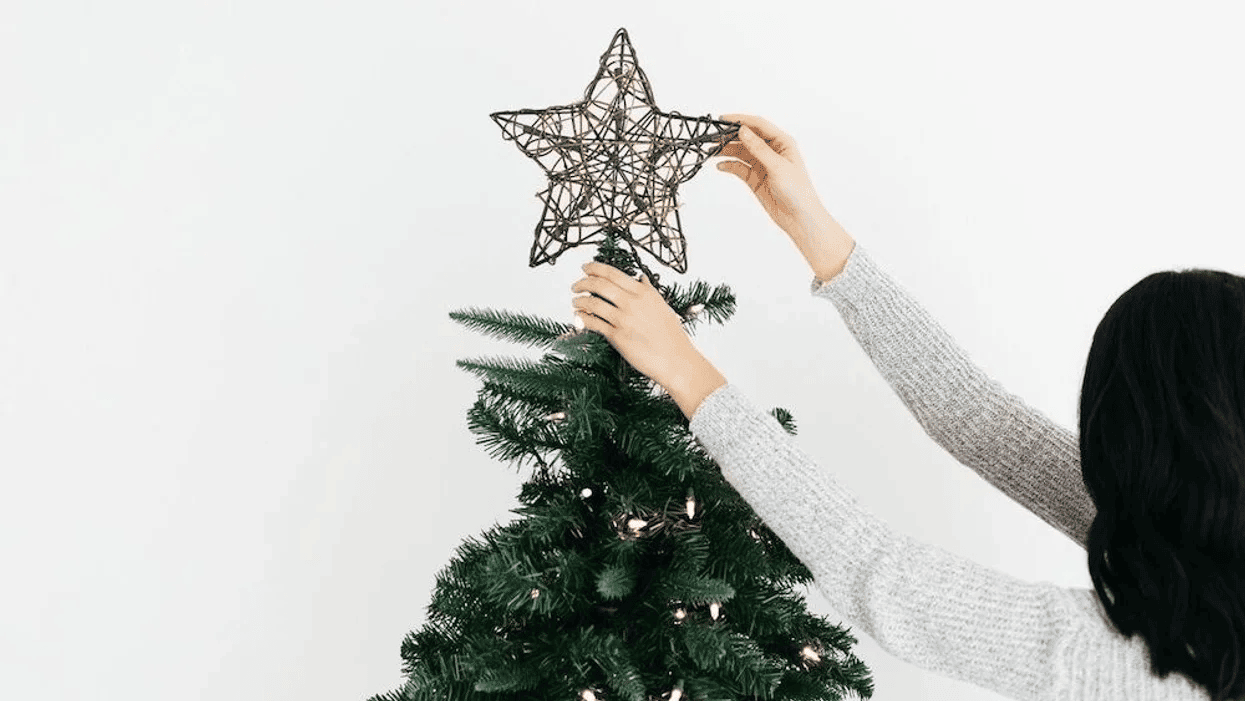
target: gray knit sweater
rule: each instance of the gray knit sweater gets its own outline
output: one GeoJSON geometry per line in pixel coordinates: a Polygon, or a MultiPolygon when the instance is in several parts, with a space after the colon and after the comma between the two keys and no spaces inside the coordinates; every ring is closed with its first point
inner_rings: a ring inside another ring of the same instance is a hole
{"type": "MultiPolygon", "coordinates": [[[[1178,671],[1161,680],[1150,673],[1147,646],[1142,637],[1123,638],[1106,617],[1093,590],[1019,580],[898,532],[860,505],[828,469],[802,450],[771,414],[758,408],[729,382],[702,401],[690,420],[690,431],[721,468],[725,478],[814,575],[816,586],[852,627],[866,633],[891,654],[914,665],[1018,699],[1144,701],[1170,699],[1205,701],[1210,695],[1178,671]]],[[[1078,438],[984,374],[915,299],[872,261],[858,241],[842,271],[829,281],[812,280],[811,293],[834,303],[853,335],[929,436],[959,461],[1083,547],[1095,509],[1081,481],[1078,438]]]]}

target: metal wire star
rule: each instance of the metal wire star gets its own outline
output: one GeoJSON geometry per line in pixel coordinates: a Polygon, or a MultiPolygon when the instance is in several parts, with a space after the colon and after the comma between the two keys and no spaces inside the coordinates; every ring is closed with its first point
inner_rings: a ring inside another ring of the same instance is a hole
{"type": "Polygon", "coordinates": [[[664,264],[682,273],[687,271],[686,243],[682,235],[676,193],[678,185],[688,180],[736,134],[740,125],[708,117],[690,117],[658,111],[650,85],[637,60],[625,28],[619,28],[600,60],[600,68],[579,102],[539,110],[527,109],[491,113],[490,117],[503,129],[503,135],[542,166],[549,178],[549,186],[536,195],[545,205],[530,254],[530,268],[545,262],[553,263],[568,248],[604,240],[608,231],[634,247],[642,248],[664,264]]]}

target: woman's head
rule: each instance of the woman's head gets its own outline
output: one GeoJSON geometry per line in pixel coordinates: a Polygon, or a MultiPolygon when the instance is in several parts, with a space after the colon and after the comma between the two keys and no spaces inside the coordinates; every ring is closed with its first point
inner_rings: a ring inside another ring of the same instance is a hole
{"type": "Polygon", "coordinates": [[[1156,272],[1143,278],[1114,302],[1096,329],[1086,364],[1078,413],[1083,481],[1098,510],[1087,541],[1089,570],[1098,596],[1111,620],[1125,636],[1139,633],[1148,641],[1153,671],[1161,677],[1176,669],[1207,688],[1213,699],[1245,697],[1245,278],[1211,269],[1156,272]]]}

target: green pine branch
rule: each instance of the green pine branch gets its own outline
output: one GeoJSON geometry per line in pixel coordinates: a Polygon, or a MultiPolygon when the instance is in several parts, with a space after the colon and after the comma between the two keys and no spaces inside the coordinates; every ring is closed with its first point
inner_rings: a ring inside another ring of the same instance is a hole
{"type": "MultiPolygon", "coordinates": [[[[472,308],[451,312],[450,319],[489,336],[550,351],[538,360],[503,358],[462,359],[457,366],[480,377],[483,384],[467,414],[468,428],[492,458],[521,465],[530,459],[536,467],[520,489],[517,520],[466,538],[438,574],[422,628],[405,636],[400,649],[406,683],[399,689],[368,701],[430,700],[495,701],[581,701],[580,692],[593,688],[601,701],[643,701],[680,687],[684,701],[724,701],[745,698],[819,701],[872,695],[870,671],[849,652],[856,641],[846,629],[812,614],[793,587],[813,582],[812,574],[741,498],[689,430],[687,419],[667,394],[626,362],[600,334],[578,331],[571,325],[520,313],[472,308]],[[806,646],[825,655],[816,665],[801,657],[806,646]]],[[[664,284],[647,268],[652,282],[691,332],[699,322],[725,323],[735,312],[736,298],[727,286],[664,284]]],[[[610,237],[595,257],[631,275],[642,266],[610,237]]],[[[789,435],[797,432],[792,414],[778,406],[769,412],[789,435]]]]}

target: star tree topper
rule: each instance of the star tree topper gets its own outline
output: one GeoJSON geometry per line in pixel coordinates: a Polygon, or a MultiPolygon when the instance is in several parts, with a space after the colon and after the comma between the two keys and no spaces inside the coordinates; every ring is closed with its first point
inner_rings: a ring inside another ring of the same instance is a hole
{"type": "Polygon", "coordinates": [[[740,125],[707,117],[690,117],[658,111],[649,82],[639,65],[625,28],[620,28],[600,60],[600,68],[579,102],[537,110],[527,109],[491,113],[490,117],[503,129],[503,135],[542,166],[549,178],[549,187],[536,195],[545,205],[530,256],[530,267],[555,260],[567,249],[605,239],[608,232],[633,245],[644,249],[661,262],[683,274],[687,269],[686,250],[675,198],[678,185],[692,178],[704,162],[735,136],[740,125]]]}

